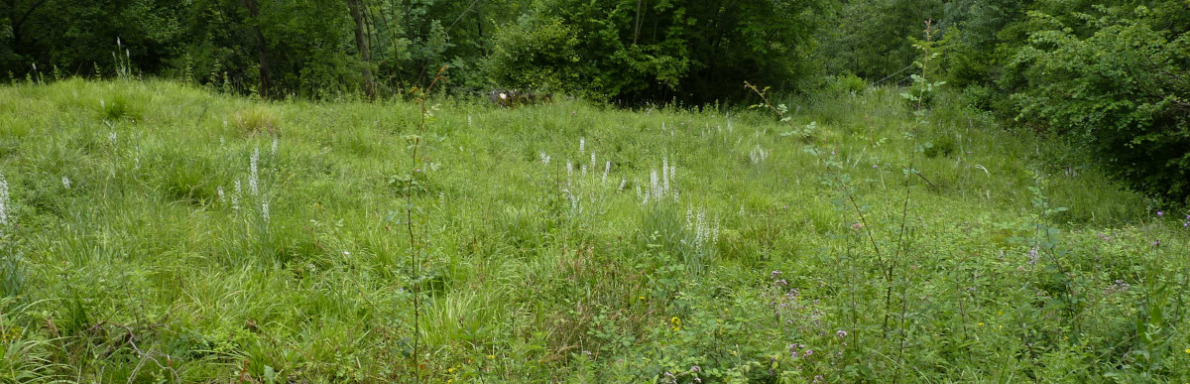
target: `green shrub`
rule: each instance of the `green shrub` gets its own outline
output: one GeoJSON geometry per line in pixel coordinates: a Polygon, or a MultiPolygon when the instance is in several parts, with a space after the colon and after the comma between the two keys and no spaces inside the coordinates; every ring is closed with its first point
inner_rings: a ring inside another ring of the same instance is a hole
{"type": "Polygon", "coordinates": [[[928,141],[923,144],[923,153],[928,158],[935,158],[939,156],[945,157],[949,157],[954,154],[956,145],[953,137],[945,136],[937,136],[928,141]]]}
{"type": "Polygon", "coordinates": [[[519,22],[498,31],[494,48],[486,69],[492,82],[508,88],[548,90],[573,90],[578,88],[576,73],[561,70],[570,66],[583,66],[576,51],[579,42],[573,30],[562,23],[561,19],[540,17],[526,17],[520,18],[519,22]]]}
{"type": "Polygon", "coordinates": [[[982,85],[972,85],[963,89],[958,96],[960,104],[966,107],[984,111],[991,110],[996,95],[994,89],[990,87],[982,85]]]}
{"type": "Polygon", "coordinates": [[[1140,6],[1127,13],[1117,9],[1099,8],[1100,17],[1087,15],[1074,25],[1044,13],[1034,13],[1033,17],[1042,27],[1030,35],[1029,44],[1018,52],[1010,69],[1027,84],[1027,88],[1012,95],[1019,119],[1077,139],[1103,159],[1110,170],[1143,191],[1179,202],[1190,196],[1190,78],[1185,75],[1190,66],[1190,32],[1179,36],[1154,28],[1155,18],[1147,8],[1140,6]],[[1081,35],[1076,31],[1093,31],[1081,35]]]}
{"type": "Polygon", "coordinates": [[[868,86],[866,81],[862,78],[850,73],[828,76],[824,80],[824,84],[823,88],[829,92],[834,93],[862,93],[868,86]]]}

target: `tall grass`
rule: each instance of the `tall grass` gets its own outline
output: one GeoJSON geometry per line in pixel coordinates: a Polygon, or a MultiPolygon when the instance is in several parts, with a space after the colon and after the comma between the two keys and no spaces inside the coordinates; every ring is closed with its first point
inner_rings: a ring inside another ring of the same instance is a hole
{"type": "Polygon", "coordinates": [[[402,102],[358,103],[262,102],[221,96],[182,84],[154,81],[64,82],[0,87],[0,172],[8,187],[0,249],[0,276],[5,278],[0,344],[9,358],[0,363],[0,381],[149,382],[414,382],[731,382],[1184,381],[1190,378],[1185,311],[1186,232],[1180,211],[1163,213],[1048,139],[998,124],[945,92],[936,94],[927,119],[918,119],[893,87],[845,89],[785,100],[787,122],[762,112],[664,108],[633,113],[571,100],[510,110],[466,99],[429,96],[424,107],[402,102]],[[123,100],[127,113],[108,113],[112,100],[123,100]],[[421,118],[436,104],[428,129],[421,118]]]}

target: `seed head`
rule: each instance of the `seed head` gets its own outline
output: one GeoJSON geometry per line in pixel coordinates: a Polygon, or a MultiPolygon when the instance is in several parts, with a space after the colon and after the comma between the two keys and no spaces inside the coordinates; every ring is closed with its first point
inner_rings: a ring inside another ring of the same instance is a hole
{"type": "Polygon", "coordinates": [[[241,183],[240,179],[236,179],[234,183],[234,192],[231,199],[232,203],[233,210],[238,212],[240,208],[239,201],[239,197],[242,193],[241,183]]]}
{"type": "Polygon", "coordinates": [[[249,187],[252,195],[259,195],[259,190],[258,181],[259,177],[258,172],[259,148],[257,147],[254,151],[250,159],[250,164],[249,187]]]}
{"type": "Polygon", "coordinates": [[[8,216],[7,209],[9,198],[9,190],[7,181],[1,173],[0,175],[0,225],[7,225],[8,221],[8,216]]]}

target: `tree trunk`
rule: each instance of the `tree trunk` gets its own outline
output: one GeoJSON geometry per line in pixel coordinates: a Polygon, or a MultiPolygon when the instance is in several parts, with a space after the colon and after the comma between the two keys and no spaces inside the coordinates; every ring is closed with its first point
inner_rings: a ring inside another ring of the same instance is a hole
{"type": "Polygon", "coordinates": [[[488,52],[486,47],[484,34],[483,29],[483,21],[481,8],[481,4],[477,2],[475,6],[475,15],[477,27],[478,37],[478,41],[480,49],[482,54],[485,58],[489,56],[488,52]]]}
{"type": "MultiPolygon", "coordinates": [[[[10,18],[11,25],[10,26],[12,37],[12,51],[19,56],[26,51],[24,45],[24,33],[23,28],[24,24],[37,9],[46,4],[49,0],[40,0],[30,5],[28,9],[18,16],[16,1],[9,1],[8,5],[11,13],[10,18]]],[[[37,50],[34,47],[33,51],[37,50]]]]}
{"type": "Polygon", "coordinates": [[[361,0],[347,0],[351,16],[355,24],[355,39],[361,60],[363,61],[362,73],[364,85],[364,90],[370,100],[374,100],[376,95],[376,86],[371,69],[371,57],[370,50],[368,46],[366,26],[364,18],[363,5],[361,0]]]}
{"type": "Polygon", "coordinates": [[[258,25],[259,15],[259,8],[256,0],[242,0],[243,4],[248,11],[251,18],[253,32],[256,42],[256,49],[260,73],[261,86],[260,95],[267,98],[270,94],[271,82],[271,67],[268,58],[268,53],[267,42],[258,25]]]}

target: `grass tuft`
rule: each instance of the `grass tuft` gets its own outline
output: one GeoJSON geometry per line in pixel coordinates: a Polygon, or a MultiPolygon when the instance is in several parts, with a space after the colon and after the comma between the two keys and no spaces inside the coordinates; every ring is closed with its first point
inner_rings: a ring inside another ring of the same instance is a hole
{"type": "Polygon", "coordinates": [[[239,133],[252,136],[261,135],[278,135],[280,128],[280,120],[272,110],[262,106],[254,106],[236,111],[233,118],[235,126],[239,133]]]}

